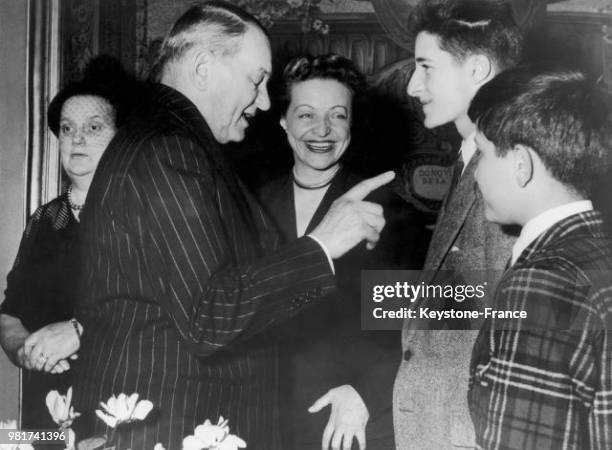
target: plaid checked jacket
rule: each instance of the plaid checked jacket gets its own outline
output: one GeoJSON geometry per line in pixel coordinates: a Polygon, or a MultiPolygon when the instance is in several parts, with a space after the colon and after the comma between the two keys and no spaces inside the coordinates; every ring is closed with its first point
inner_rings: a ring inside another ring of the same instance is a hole
{"type": "Polygon", "coordinates": [[[516,263],[504,274],[496,292],[496,310],[525,310],[528,315],[526,319],[509,324],[497,319],[487,320],[474,346],[470,375],[469,403],[479,448],[492,449],[612,449],[612,247],[610,239],[604,235],[600,213],[592,211],[573,215],[556,224],[536,239],[520,256],[516,263]]]}

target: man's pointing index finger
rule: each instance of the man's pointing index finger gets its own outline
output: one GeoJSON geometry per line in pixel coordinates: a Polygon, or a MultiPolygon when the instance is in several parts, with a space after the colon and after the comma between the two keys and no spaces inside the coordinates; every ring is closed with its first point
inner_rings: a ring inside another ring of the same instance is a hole
{"type": "Polygon", "coordinates": [[[395,171],[388,171],[374,177],[364,180],[352,188],[343,195],[342,198],[350,200],[360,201],[373,191],[395,179],[395,171]]]}

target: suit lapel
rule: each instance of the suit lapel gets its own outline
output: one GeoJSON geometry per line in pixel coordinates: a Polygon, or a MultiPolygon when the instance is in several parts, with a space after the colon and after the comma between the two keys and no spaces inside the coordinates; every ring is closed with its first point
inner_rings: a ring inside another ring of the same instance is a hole
{"type": "Polygon", "coordinates": [[[440,214],[437,225],[431,240],[432,243],[429,249],[425,265],[425,269],[430,270],[438,270],[447,253],[452,249],[452,245],[466,220],[471,209],[476,200],[477,196],[474,183],[474,173],[477,163],[476,158],[472,157],[453,193],[448,192],[447,196],[452,194],[449,201],[445,204],[440,214]]]}
{"type": "Polygon", "coordinates": [[[160,84],[155,86],[159,93],[158,99],[176,119],[197,141],[210,160],[217,173],[221,176],[238,207],[238,211],[245,224],[245,232],[251,233],[255,243],[259,241],[258,228],[253,217],[253,212],[247,199],[247,195],[230,163],[223,153],[222,146],[217,142],[204,118],[194,104],[186,97],[179,92],[167,86],[160,84]]]}
{"type": "Polygon", "coordinates": [[[347,177],[347,171],[343,168],[341,168],[333,179],[323,198],[312,217],[306,229],[305,234],[310,233],[321,221],[330,208],[333,202],[339,197],[345,193],[348,188],[347,185],[348,180],[347,177]]]}
{"type": "Polygon", "coordinates": [[[279,188],[279,192],[274,205],[272,207],[274,207],[277,224],[284,236],[290,241],[297,238],[297,229],[295,209],[295,201],[293,185],[291,175],[287,175],[283,180],[281,185],[279,188]]]}

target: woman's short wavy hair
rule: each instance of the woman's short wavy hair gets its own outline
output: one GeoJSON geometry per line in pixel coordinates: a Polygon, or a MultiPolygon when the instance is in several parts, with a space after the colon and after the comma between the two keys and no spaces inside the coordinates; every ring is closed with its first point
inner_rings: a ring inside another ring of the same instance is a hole
{"type": "Polygon", "coordinates": [[[283,72],[278,102],[278,107],[281,115],[285,115],[288,107],[291,101],[291,89],[294,84],[313,79],[330,79],[335,80],[347,87],[353,93],[353,104],[356,98],[366,91],[366,81],[364,76],[354,63],[349,59],[337,54],[330,53],[317,56],[304,56],[292,59],[285,67],[283,72]]]}

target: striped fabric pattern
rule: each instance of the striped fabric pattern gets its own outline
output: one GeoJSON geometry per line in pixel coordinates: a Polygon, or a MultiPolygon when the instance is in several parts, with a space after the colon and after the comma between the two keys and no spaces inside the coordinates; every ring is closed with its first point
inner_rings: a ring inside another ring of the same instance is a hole
{"type": "Polygon", "coordinates": [[[591,211],[567,217],[544,233],[523,252],[515,264],[504,275],[496,293],[496,309],[527,311],[527,318],[517,323],[505,324],[498,319],[489,320],[481,331],[474,348],[471,370],[469,400],[479,448],[492,449],[587,449],[602,450],[612,448],[612,244],[603,232],[603,224],[599,213],[591,211]]]}
{"type": "Polygon", "coordinates": [[[83,213],[85,277],[77,317],[84,327],[75,387],[75,408],[89,416],[81,421],[81,436],[108,432],[91,412],[112,394],[136,392],[154,402],[155,410],[144,424],[119,429],[113,442],[119,448],[146,449],[161,441],[167,450],[180,449],[183,437],[208,418],[215,423],[220,414],[229,419],[233,431],[248,442],[249,448],[272,449],[278,446],[277,412],[276,347],[259,332],[292,316],[334,288],[334,280],[324,251],[308,236],[278,249],[278,236],[263,212],[239,181],[195,106],[185,97],[171,88],[160,85],[153,87],[150,100],[118,133],[100,162],[83,213]]]}

